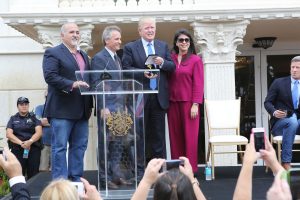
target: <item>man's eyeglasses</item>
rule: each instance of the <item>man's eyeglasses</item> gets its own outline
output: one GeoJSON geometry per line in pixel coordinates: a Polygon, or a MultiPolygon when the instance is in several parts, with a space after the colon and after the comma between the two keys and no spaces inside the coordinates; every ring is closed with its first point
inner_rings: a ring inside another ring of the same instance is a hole
{"type": "Polygon", "coordinates": [[[187,43],[191,42],[190,41],[190,39],[188,38],[179,38],[177,41],[180,43],[186,42],[187,43]]]}

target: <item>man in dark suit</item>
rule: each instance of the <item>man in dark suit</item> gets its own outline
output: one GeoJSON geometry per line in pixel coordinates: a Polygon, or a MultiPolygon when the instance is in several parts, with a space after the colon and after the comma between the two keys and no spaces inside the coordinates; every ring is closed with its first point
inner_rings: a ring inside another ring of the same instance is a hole
{"type": "Polygon", "coordinates": [[[78,49],[78,45],[80,38],[79,27],[73,23],[67,23],[62,26],[61,33],[62,44],[46,50],[44,55],[43,64],[43,69],[45,81],[48,85],[48,94],[45,106],[44,114],[50,121],[53,133],[51,147],[52,145],[52,178],[68,178],[72,181],[80,181],[80,178],[83,174],[83,160],[88,140],[88,120],[90,116],[92,108],[92,96],[81,96],[79,87],[86,88],[90,87],[83,79],[83,75],[79,75],[82,79],[76,82],[75,71],[83,72],[90,69],[88,57],[86,53],[78,49]],[[67,143],[69,143],[68,160],[68,166],[66,159],[67,143]]]}
{"type": "MultiPolygon", "coordinates": [[[[167,78],[167,73],[175,70],[175,65],[170,56],[168,46],[165,42],[155,39],[156,27],[156,23],[154,18],[145,17],[140,19],[138,26],[138,29],[141,39],[129,43],[124,46],[122,62],[124,69],[145,69],[145,63],[146,59],[149,54],[156,54],[154,61],[156,68],[160,69],[159,86],[159,94],[154,94],[144,95],[144,111],[145,133],[146,154],[146,158],[148,161],[153,158],[166,158],[165,145],[165,114],[169,104],[169,100],[167,78]]],[[[144,89],[152,87],[150,83],[151,81],[146,73],[145,78],[141,77],[137,80],[143,83],[144,89]]],[[[153,88],[157,90],[157,83],[153,88]]]]}
{"type": "MultiPolygon", "coordinates": [[[[102,94],[97,96],[97,114],[99,154],[98,158],[99,162],[99,178],[102,186],[105,186],[105,169],[104,140],[107,140],[107,149],[106,147],[108,165],[107,166],[107,184],[109,189],[117,189],[119,184],[124,185],[129,184],[122,173],[120,168],[120,164],[122,156],[122,150],[124,149],[124,145],[122,142],[123,137],[115,137],[103,123],[106,118],[112,115],[110,113],[124,110],[124,101],[122,95],[114,94],[106,94],[105,97],[106,103],[104,109],[103,98],[102,94]]],[[[109,72],[112,70],[122,70],[121,62],[116,53],[120,48],[121,44],[121,29],[116,26],[107,26],[104,30],[102,36],[102,41],[105,47],[92,58],[91,67],[94,70],[108,70],[105,73],[92,75],[93,87],[101,87],[101,82],[107,80],[104,90],[111,90],[116,91],[120,89],[120,81],[122,77],[121,73],[116,71],[114,72],[109,72]],[[109,80],[113,80],[110,83],[109,80]]]]}
{"type": "Polygon", "coordinates": [[[264,103],[265,108],[272,117],[270,121],[272,129],[272,133],[274,136],[283,135],[282,146],[282,153],[281,157],[282,161],[282,164],[285,169],[289,169],[292,158],[292,149],[295,136],[297,134],[300,122],[299,101],[300,87],[299,83],[300,77],[300,56],[295,56],[291,61],[291,68],[290,70],[291,76],[276,79],[271,85],[270,87],[264,103]]]}

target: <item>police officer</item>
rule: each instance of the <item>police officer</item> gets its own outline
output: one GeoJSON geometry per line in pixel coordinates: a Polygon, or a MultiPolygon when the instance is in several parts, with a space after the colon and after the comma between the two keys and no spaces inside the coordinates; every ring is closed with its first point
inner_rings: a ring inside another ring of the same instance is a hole
{"type": "Polygon", "coordinates": [[[12,116],[11,117],[7,125],[6,132],[6,136],[8,140],[8,144],[11,149],[12,153],[16,156],[21,164],[22,168],[23,176],[27,175],[28,180],[30,178],[39,172],[39,168],[41,151],[41,146],[40,139],[42,135],[42,129],[41,122],[36,118],[34,114],[29,112],[29,102],[28,98],[24,97],[18,97],[17,103],[18,113],[12,116]]]}

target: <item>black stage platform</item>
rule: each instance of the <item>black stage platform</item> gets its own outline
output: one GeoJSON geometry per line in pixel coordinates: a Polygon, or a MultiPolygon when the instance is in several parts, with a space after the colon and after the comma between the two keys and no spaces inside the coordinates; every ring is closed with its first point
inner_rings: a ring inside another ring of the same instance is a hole
{"type": "MultiPolygon", "coordinates": [[[[216,179],[213,181],[205,181],[204,173],[204,168],[199,167],[199,173],[196,175],[200,183],[200,186],[207,199],[208,200],[226,200],[232,199],[233,194],[237,179],[240,171],[240,167],[239,166],[235,167],[216,167],[215,175],[216,179]]],[[[265,199],[266,192],[271,185],[273,180],[273,175],[271,171],[265,174],[265,167],[258,166],[254,167],[253,180],[252,198],[256,200],[261,200],[265,199]]],[[[51,180],[51,174],[48,172],[43,172],[38,174],[27,182],[33,200],[39,199],[40,194],[43,189],[51,180]]],[[[97,171],[84,171],[84,177],[92,184],[97,186],[97,171]]],[[[1,200],[11,199],[8,195],[1,200]]]]}

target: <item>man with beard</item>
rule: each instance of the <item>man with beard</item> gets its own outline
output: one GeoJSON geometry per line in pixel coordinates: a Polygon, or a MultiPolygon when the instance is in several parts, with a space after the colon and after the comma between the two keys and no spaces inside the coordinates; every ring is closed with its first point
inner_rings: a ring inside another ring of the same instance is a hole
{"type": "Polygon", "coordinates": [[[55,179],[60,177],[74,181],[79,181],[83,174],[83,160],[88,140],[88,120],[90,116],[92,108],[92,96],[81,96],[79,87],[89,88],[89,85],[83,81],[76,81],[75,71],[79,70],[83,72],[90,69],[89,62],[87,54],[80,50],[78,46],[80,38],[80,34],[78,26],[73,23],[66,23],[61,28],[61,34],[62,44],[46,50],[44,55],[43,64],[43,69],[45,81],[48,85],[48,94],[44,112],[44,115],[48,118],[51,125],[53,134],[51,139],[52,153],[52,178],[55,179]],[[66,158],[67,144],[69,144],[68,155],[68,166],[66,158]]]}

